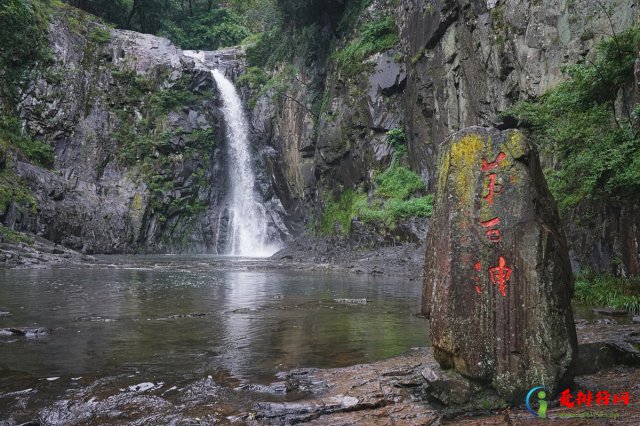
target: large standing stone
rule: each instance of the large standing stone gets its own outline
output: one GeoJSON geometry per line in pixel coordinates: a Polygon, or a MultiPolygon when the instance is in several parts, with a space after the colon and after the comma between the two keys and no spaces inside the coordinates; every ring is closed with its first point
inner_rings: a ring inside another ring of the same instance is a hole
{"type": "Polygon", "coordinates": [[[427,243],[423,297],[423,311],[431,320],[431,340],[436,358],[443,368],[453,368],[466,377],[490,383],[503,398],[513,399],[535,386],[546,386],[553,394],[569,379],[576,356],[577,340],[570,303],[573,289],[572,277],[566,243],[555,204],[542,174],[537,152],[518,131],[471,127],[454,134],[440,146],[435,207],[427,243]]]}

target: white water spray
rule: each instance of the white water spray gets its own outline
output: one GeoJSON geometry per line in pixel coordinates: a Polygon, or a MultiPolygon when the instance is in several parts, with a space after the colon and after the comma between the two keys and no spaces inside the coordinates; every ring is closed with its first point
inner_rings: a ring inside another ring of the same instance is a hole
{"type": "Polygon", "coordinates": [[[232,82],[217,70],[211,70],[212,75],[216,82],[223,101],[223,110],[228,141],[229,173],[231,188],[229,234],[229,247],[231,255],[258,257],[266,257],[271,255],[279,249],[278,244],[270,244],[268,240],[268,224],[266,207],[258,200],[255,191],[255,177],[252,165],[249,146],[248,125],[241,100],[232,82]]]}

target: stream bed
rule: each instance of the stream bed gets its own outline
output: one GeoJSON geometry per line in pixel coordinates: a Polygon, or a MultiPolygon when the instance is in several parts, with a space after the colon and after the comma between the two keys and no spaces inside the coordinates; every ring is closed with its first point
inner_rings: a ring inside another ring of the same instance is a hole
{"type": "MultiPolygon", "coordinates": [[[[82,412],[92,411],[90,402],[125,394],[129,399],[153,391],[155,396],[185,391],[198,393],[197,388],[237,389],[262,386],[277,381],[276,373],[300,367],[332,368],[377,361],[404,353],[413,347],[427,346],[427,321],[419,317],[421,281],[396,278],[376,277],[341,273],[293,271],[269,269],[269,261],[205,256],[109,256],[100,258],[99,264],[88,267],[0,270],[0,423],[11,424],[37,419],[54,424],[83,422],[82,412]]],[[[254,401],[272,399],[295,399],[301,396],[265,386],[263,391],[243,402],[249,405],[254,401]]],[[[111,408],[119,422],[126,420],[128,413],[111,408]]],[[[193,397],[190,408],[206,402],[193,397]]],[[[177,404],[184,408],[188,404],[181,400],[177,404]]]]}

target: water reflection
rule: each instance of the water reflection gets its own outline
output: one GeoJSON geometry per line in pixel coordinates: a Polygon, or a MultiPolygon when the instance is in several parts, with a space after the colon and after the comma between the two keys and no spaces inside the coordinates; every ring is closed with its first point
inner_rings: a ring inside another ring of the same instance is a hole
{"type": "Polygon", "coordinates": [[[353,276],[284,272],[222,271],[185,266],[180,268],[12,270],[0,272],[0,310],[12,314],[0,317],[0,327],[46,327],[54,331],[39,339],[0,335],[0,393],[20,390],[15,378],[21,376],[21,386],[53,376],[67,378],[81,376],[103,377],[134,372],[166,381],[225,376],[235,382],[268,382],[274,380],[274,372],[295,367],[334,367],[374,361],[399,354],[412,347],[426,345],[426,323],[413,315],[419,310],[420,289],[418,283],[353,276]],[[369,303],[350,305],[334,300],[366,298],[369,303]]]}

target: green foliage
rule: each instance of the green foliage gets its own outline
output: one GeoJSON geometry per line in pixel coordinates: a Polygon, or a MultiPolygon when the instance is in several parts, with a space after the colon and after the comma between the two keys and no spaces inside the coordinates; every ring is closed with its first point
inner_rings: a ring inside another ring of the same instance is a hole
{"type": "Polygon", "coordinates": [[[301,27],[313,24],[319,24],[326,23],[327,20],[333,21],[342,14],[346,2],[343,0],[277,0],[276,3],[283,16],[285,22],[292,26],[301,27]]]}
{"type": "Polygon", "coordinates": [[[248,67],[245,72],[237,79],[236,84],[239,86],[245,86],[253,90],[260,90],[267,82],[269,80],[267,75],[264,70],[258,67],[248,67]]]}
{"type": "Polygon", "coordinates": [[[405,200],[394,198],[389,199],[382,203],[374,203],[372,207],[367,203],[359,204],[357,209],[358,219],[365,223],[377,226],[383,229],[393,229],[399,220],[414,217],[430,217],[433,210],[433,195],[412,198],[405,200]]]}
{"type": "Polygon", "coordinates": [[[584,303],[616,309],[623,309],[635,314],[640,314],[640,279],[636,278],[617,278],[610,275],[597,275],[590,272],[587,272],[576,277],[575,290],[575,298],[584,303]]]}
{"type": "Polygon", "coordinates": [[[407,153],[406,139],[404,131],[402,128],[395,128],[390,130],[386,134],[386,143],[390,145],[394,149],[396,156],[400,156],[407,153]]]}
{"type": "Polygon", "coordinates": [[[430,217],[433,209],[433,195],[419,196],[419,192],[426,190],[424,184],[419,176],[407,168],[394,164],[375,178],[376,185],[374,200],[369,200],[366,194],[349,189],[343,192],[337,200],[327,202],[320,221],[319,232],[324,235],[332,235],[337,231],[343,234],[349,234],[352,220],[356,219],[377,227],[382,231],[395,229],[398,221],[414,217],[430,217]]]}
{"type": "Polygon", "coordinates": [[[0,81],[0,99],[5,103],[4,110],[13,110],[18,88],[26,74],[43,65],[50,59],[51,55],[47,40],[47,36],[50,11],[50,2],[46,0],[5,0],[0,3],[0,73],[2,77],[0,81]]]}
{"type": "Polygon", "coordinates": [[[33,238],[26,234],[25,233],[17,232],[4,226],[0,224],[0,242],[6,242],[15,244],[24,243],[22,244],[32,245],[34,242],[33,238]]]}
{"type": "Polygon", "coordinates": [[[23,132],[21,128],[20,121],[17,117],[1,115],[0,118],[0,140],[3,146],[19,153],[31,161],[46,167],[52,166],[53,161],[53,149],[47,144],[32,138],[23,132]]]}
{"type": "Polygon", "coordinates": [[[174,87],[156,92],[151,95],[150,100],[151,107],[154,113],[158,115],[172,111],[182,107],[192,105],[201,99],[201,97],[189,90],[178,85],[174,87]]]}
{"type": "Polygon", "coordinates": [[[363,198],[366,200],[366,194],[356,193],[350,189],[346,189],[340,196],[337,201],[328,201],[325,206],[322,217],[320,221],[320,233],[323,235],[333,235],[337,232],[343,234],[347,234],[350,232],[352,219],[356,216],[357,211],[357,207],[361,205],[363,198]]]}
{"type": "Polygon", "coordinates": [[[219,8],[221,9],[213,9],[194,16],[187,17],[183,20],[172,21],[166,22],[159,34],[169,38],[184,49],[205,50],[214,50],[222,47],[235,45],[240,43],[244,39],[250,35],[249,31],[243,24],[242,19],[231,10],[219,8]]]}
{"type": "Polygon", "coordinates": [[[389,198],[401,200],[405,200],[412,196],[416,193],[425,190],[425,186],[420,176],[406,167],[397,165],[393,165],[375,178],[376,184],[375,194],[379,196],[389,198]]]}
{"type": "Polygon", "coordinates": [[[355,40],[342,50],[336,53],[336,58],[343,71],[349,76],[354,76],[366,69],[366,65],[363,62],[370,56],[375,53],[387,50],[395,46],[399,41],[394,16],[387,16],[387,17],[374,21],[366,23],[361,27],[355,40]]]}
{"type": "Polygon", "coordinates": [[[36,207],[36,201],[32,193],[22,180],[17,177],[10,169],[5,169],[0,172],[0,216],[3,216],[7,210],[13,203],[27,207],[33,213],[35,213],[36,207]]]}
{"type": "Polygon", "coordinates": [[[208,154],[217,144],[217,143],[213,129],[198,129],[196,130],[192,130],[188,135],[189,147],[201,150],[208,154]]]}
{"type": "Polygon", "coordinates": [[[245,24],[252,32],[262,32],[277,25],[280,21],[280,12],[276,4],[277,0],[227,0],[227,4],[237,15],[242,17],[245,24]]]}
{"type": "Polygon", "coordinates": [[[273,75],[262,87],[257,97],[265,96],[269,96],[272,98],[280,98],[286,93],[290,86],[298,71],[293,65],[288,64],[283,66],[281,70],[273,75]]]}
{"type": "Polygon", "coordinates": [[[329,41],[326,36],[322,32],[320,26],[314,23],[304,27],[285,30],[281,27],[276,27],[261,34],[255,44],[247,48],[246,55],[247,61],[253,66],[272,69],[282,62],[293,62],[294,59],[303,63],[308,64],[329,47],[329,41]]]}
{"type": "Polygon", "coordinates": [[[352,31],[356,24],[357,19],[360,17],[364,9],[365,9],[373,3],[373,0],[352,0],[346,3],[346,7],[338,23],[338,31],[342,34],[352,31]]]}
{"type": "Polygon", "coordinates": [[[102,28],[96,25],[92,30],[89,35],[89,40],[94,43],[100,44],[104,44],[108,43],[111,39],[111,35],[109,30],[102,28]]]}
{"type": "Polygon", "coordinates": [[[623,197],[638,193],[640,189],[640,139],[638,135],[638,116],[633,114],[617,117],[615,103],[618,92],[633,82],[636,55],[640,45],[640,27],[634,27],[598,44],[596,61],[568,66],[564,70],[570,78],[545,94],[534,102],[521,102],[502,115],[515,117],[522,125],[529,128],[535,141],[540,145],[543,156],[553,158],[558,166],[546,171],[551,189],[562,211],[575,205],[583,199],[613,196],[623,197]]]}

